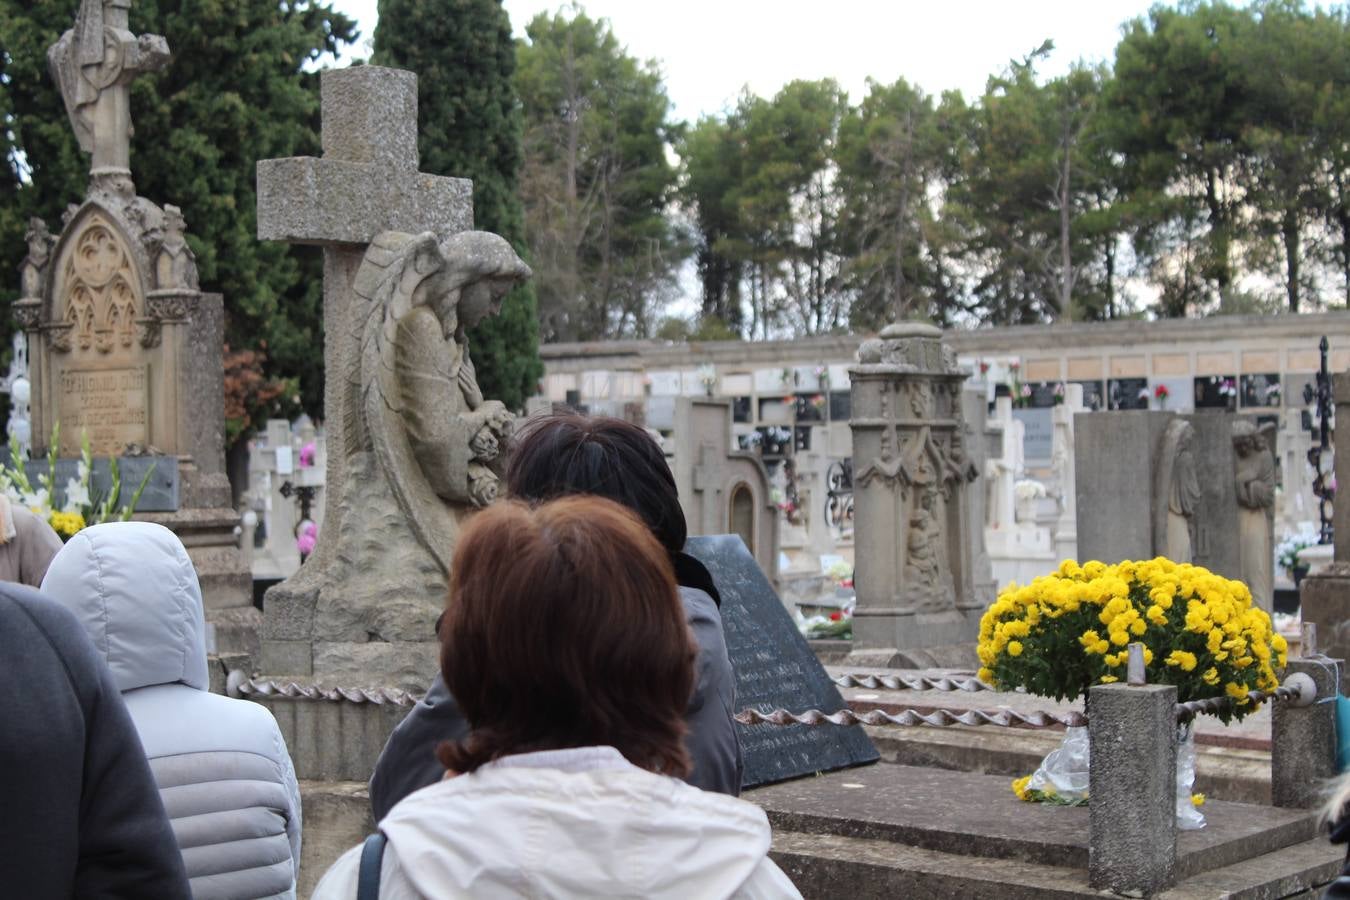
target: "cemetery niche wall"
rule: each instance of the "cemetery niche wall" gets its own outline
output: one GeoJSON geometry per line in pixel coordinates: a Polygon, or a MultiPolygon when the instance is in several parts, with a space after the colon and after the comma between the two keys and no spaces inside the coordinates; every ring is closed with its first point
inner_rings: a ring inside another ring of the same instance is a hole
{"type": "MultiPolygon", "coordinates": [[[[238,548],[224,455],[223,364],[223,299],[201,290],[181,210],[137,196],[129,165],[130,133],[129,90],[135,75],[164,66],[170,54],[162,36],[130,34],[126,23],[130,4],[83,0],[74,25],[49,49],[48,60],[82,150],[92,157],[86,198],[67,207],[59,235],[53,238],[42,220],[30,222],[28,255],[21,267],[21,295],[11,308],[28,341],[31,382],[31,437],[34,455],[46,454],[53,430],[59,428],[58,456],[77,457],[86,438],[95,457],[151,457],[158,487],[143,498],[138,517],[167,525],[181,537],[199,573],[206,608],[221,650],[256,650],[258,614],[251,604],[250,577],[238,548]]],[[[142,463],[123,466],[124,470],[145,471],[142,463]]]]}

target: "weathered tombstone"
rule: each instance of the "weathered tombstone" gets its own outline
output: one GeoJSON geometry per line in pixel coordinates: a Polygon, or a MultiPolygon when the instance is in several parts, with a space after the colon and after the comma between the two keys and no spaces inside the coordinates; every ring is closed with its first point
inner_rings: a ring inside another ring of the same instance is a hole
{"type": "Polygon", "coordinates": [[[1227,578],[1238,579],[1242,577],[1240,544],[1238,540],[1239,509],[1236,496],[1235,459],[1232,437],[1235,416],[1224,411],[1202,411],[1184,417],[1193,430],[1194,472],[1200,495],[1193,522],[1192,562],[1227,578]]]}
{"type": "Polygon", "coordinates": [[[967,437],[961,407],[962,384],[967,376],[936,327],[922,324],[893,324],[859,347],[859,363],[851,368],[855,522],[855,581],[854,646],[872,659],[892,651],[963,643],[974,639],[983,605],[972,576],[972,550],[967,540],[965,493],[979,474],[966,447],[967,437]]]}
{"type": "Polygon", "coordinates": [[[1108,563],[1126,559],[1148,559],[1163,553],[1167,545],[1166,526],[1167,499],[1174,457],[1163,451],[1165,432],[1177,418],[1168,412],[1126,411],[1111,413],[1082,413],[1075,415],[1075,474],[1078,550],[1080,560],[1100,560],[1108,563]],[[1160,498],[1156,485],[1161,481],[1163,493],[1160,498]],[[1160,517],[1164,527],[1160,529],[1155,519],[1160,517]]]}
{"type": "MultiPolygon", "coordinates": [[[[257,614],[252,606],[249,576],[234,536],[239,517],[233,509],[224,458],[222,297],[200,291],[181,213],[173,206],[161,207],[136,194],[129,166],[130,131],[129,84],[138,73],[162,67],[170,54],[162,36],[131,34],[126,27],[130,1],[82,0],[75,25],[49,49],[48,60],[82,150],[91,155],[90,181],[84,203],[68,207],[60,237],[53,243],[43,223],[34,219],[29,230],[29,254],[21,268],[22,296],[13,304],[15,319],[27,334],[32,382],[32,441],[35,453],[46,453],[53,429],[59,425],[58,455],[77,458],[84,437],[97,457],[150,456],[155,465],[153,494],[142,498],[141,516],[175,529],[187,547],[200,578],[204,602],[221,650],[255,650],[257,614]]],[[[122,466],[125,479],[138,478],[150,463],[143,461],[122,466]]]]}
{"type": "Polygon", "coordinates": [[[771,581],[777,576],[779,547],[777,511],[770,499],[768,474],[757,455],[733,448],[730,401],[723,399],[679,398],[676,408],[675,447],[672,469],[690,535],[737,533],[771,581]]]}
{"type": "MultiPolygon", "coordinates": [[[[830,714],[844,708],[844,701],[778,598],[758,564],[737,535],[691,536],[685,550],[708,567],[722,597],[721,614],[728,651],[736,675],[737,709],[753,708],[765,713],[780,708],[796,713],[815,708],[830,714]]],[[[861,726],[821,727],[761,725],[738,726],[744,759],[743,789],[812,774],[876,762],[880,756],[861,726]]]]}
{"type": "Polygon", "coordinates": [[[495,309],[505,289],[530,273],[500,237],[467,231],[472,217],[470,182],[418,173],[416,75],[400,70],[361,65],[321,74],[323,158],[269,159],[258,163],[258,237],[321,246],[325,257],[325,413],[328,430],[325,525],[314,554],[295,576],[267,591],[261,670],[351,684],[356,681],[421,689],[438,667],[434,623],[443,605],[455,535],[464,516],[495,498],[509,413],[478,390],[463,333],[495,309]]]}

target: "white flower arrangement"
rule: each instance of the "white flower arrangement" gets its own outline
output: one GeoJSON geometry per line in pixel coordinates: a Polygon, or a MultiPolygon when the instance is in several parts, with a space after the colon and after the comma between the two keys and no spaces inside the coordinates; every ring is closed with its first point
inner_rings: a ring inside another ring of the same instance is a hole
{"type": "Polygon", "coordinates": [[[1046,487],[1041,482],[1031,479],[1024,479],[1016,482],[1014,486],[1015,498],[1020,501],[1029,501],[1047,497],[1046,487]]]}

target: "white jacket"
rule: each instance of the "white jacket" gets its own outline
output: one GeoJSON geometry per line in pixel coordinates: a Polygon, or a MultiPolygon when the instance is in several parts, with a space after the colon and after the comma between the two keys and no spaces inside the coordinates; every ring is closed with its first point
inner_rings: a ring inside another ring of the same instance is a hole
{"type": "MultiPolygon", "coordinates": [[[[765,812],[752,804],[639,769],[608,746],[513,755],[415,792],[396,805],[378,826],[388,839],[381,872],[381,900],[422,900],[426,898],[573,898],[606,897],[758,900],[762,898],[801,898],[794,886],[768,857],[771,835],[765,812]]],[[[355,897],[361,846],[347,851],[326,873],[313,894],[313,900],[351,900],[355,897]]]]}
{"type": "Polygon", "coordinates": [[[91,527],[76,534],[52,560],[41,591],[75,612],[110,668],[141,739],[180,848],[195,900],[247,900],[266,897],[294,897],[301,842],[300,798],[292,763],[272,713],[257,703],[209,694],[203,605],[196,572],[180,540],[170,530],[152,523],[120,522],[91,527]]]}

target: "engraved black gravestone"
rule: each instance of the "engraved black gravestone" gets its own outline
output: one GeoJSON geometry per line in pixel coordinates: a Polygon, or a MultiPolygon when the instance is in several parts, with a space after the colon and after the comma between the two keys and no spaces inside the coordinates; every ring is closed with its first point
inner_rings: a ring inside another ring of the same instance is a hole
{"type": "MultiPolygon", "coordinates": [[[[829,714],[845,707],[842,697],[738,535],[715,535],[690,537],[684,549],[707,567],[722,597],[721,613],[728,652],[736,674],[738,710],[753,708],[765,713],[781,708],[794,713],[817,708],[829,714]]],[[[872,763],[880,758],[877,750],[861,727],[738,725],[744,760],[743,789],[806,775],[872,763]]]]}

